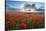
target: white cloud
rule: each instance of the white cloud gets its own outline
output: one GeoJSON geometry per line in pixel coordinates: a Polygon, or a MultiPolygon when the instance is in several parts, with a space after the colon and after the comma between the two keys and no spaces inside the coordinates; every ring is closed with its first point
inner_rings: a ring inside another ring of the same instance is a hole
{"type": "Polygon", "coordinates": [[[18,6],[14,5],[9,5],[10,8],[23,8],[24,6],[24,4],[22,4],[18,6]]]}

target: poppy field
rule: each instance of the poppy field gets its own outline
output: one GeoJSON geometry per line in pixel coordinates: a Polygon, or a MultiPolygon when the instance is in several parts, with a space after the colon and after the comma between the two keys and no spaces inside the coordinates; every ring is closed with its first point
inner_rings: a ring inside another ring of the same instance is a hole
{"type": "Polygon", "coordinates": [[[19,14],[11,13],[7,13],[6,16],[5,24],[5,28],[6,30],[10,30],[23,29],[33,29],[40,28],[44,28],[44,20],[45,16],[42,14],[19,14]]]}

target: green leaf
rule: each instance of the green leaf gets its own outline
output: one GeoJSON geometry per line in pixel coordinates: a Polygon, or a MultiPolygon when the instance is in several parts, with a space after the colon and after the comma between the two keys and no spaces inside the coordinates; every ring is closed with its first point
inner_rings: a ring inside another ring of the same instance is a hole
{"type": "Polygon", "coordinates": [[[21,23],[20,25],[19,23],[15,25],[14,28],[15,29],[20,29],[21,23]]]}
{"type": "Polygon", "coordinates": [[[32,24],[29,22],[27,22],[27,24],[28,28],[32,28],[32,24]]]}
{"type": "Polygon", "coordinates": [[[36,24],[35,28],[43,28],[44,27],[44,23],[42,22],[43,23],[39,22],[40,23],[36,24]]]}
{"type": "Polygon", "coordinates": [[[19,22],[20,24],[21,22],[22,21],[24,17],[22,16],[18,18],[19,22]]]}
{"type": "Polygon", "coordinates": [[[30,17],[26,20],[31,21],[32,19],[32,17],[30,17]]]}
{"type": "Polygon", "coordinates": [[[13,21],[16,22],[16,18],[14,17],[13,21]]]}

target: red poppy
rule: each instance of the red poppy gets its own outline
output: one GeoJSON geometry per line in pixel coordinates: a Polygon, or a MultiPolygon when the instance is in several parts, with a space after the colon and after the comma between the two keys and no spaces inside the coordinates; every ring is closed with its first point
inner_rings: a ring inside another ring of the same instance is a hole
{"type": "Polygon", "coordinates": [[[16,24],[20,23],[19,22],[19,20],[16,20],[16,24]]]}
{"type": "Polygon", "coordinates": [[[21,26],[21,28],[26,28],[27,27],[26,24],[22,23],[21,26]]]}

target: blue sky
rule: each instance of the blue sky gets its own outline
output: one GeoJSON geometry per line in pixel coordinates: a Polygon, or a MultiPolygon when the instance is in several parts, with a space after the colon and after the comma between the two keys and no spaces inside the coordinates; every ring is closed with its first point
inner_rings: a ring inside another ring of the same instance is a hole
{"type": "Polygon", "coordinates": [[[6,6],[9,6],[11,8],[20,8],[24,6],[24,4],[35,4],[36,6],[36,8],[44,7],[44,2],[36,2],[24,1],[11,1],[9,0],[6,2],[6,6]]]}

